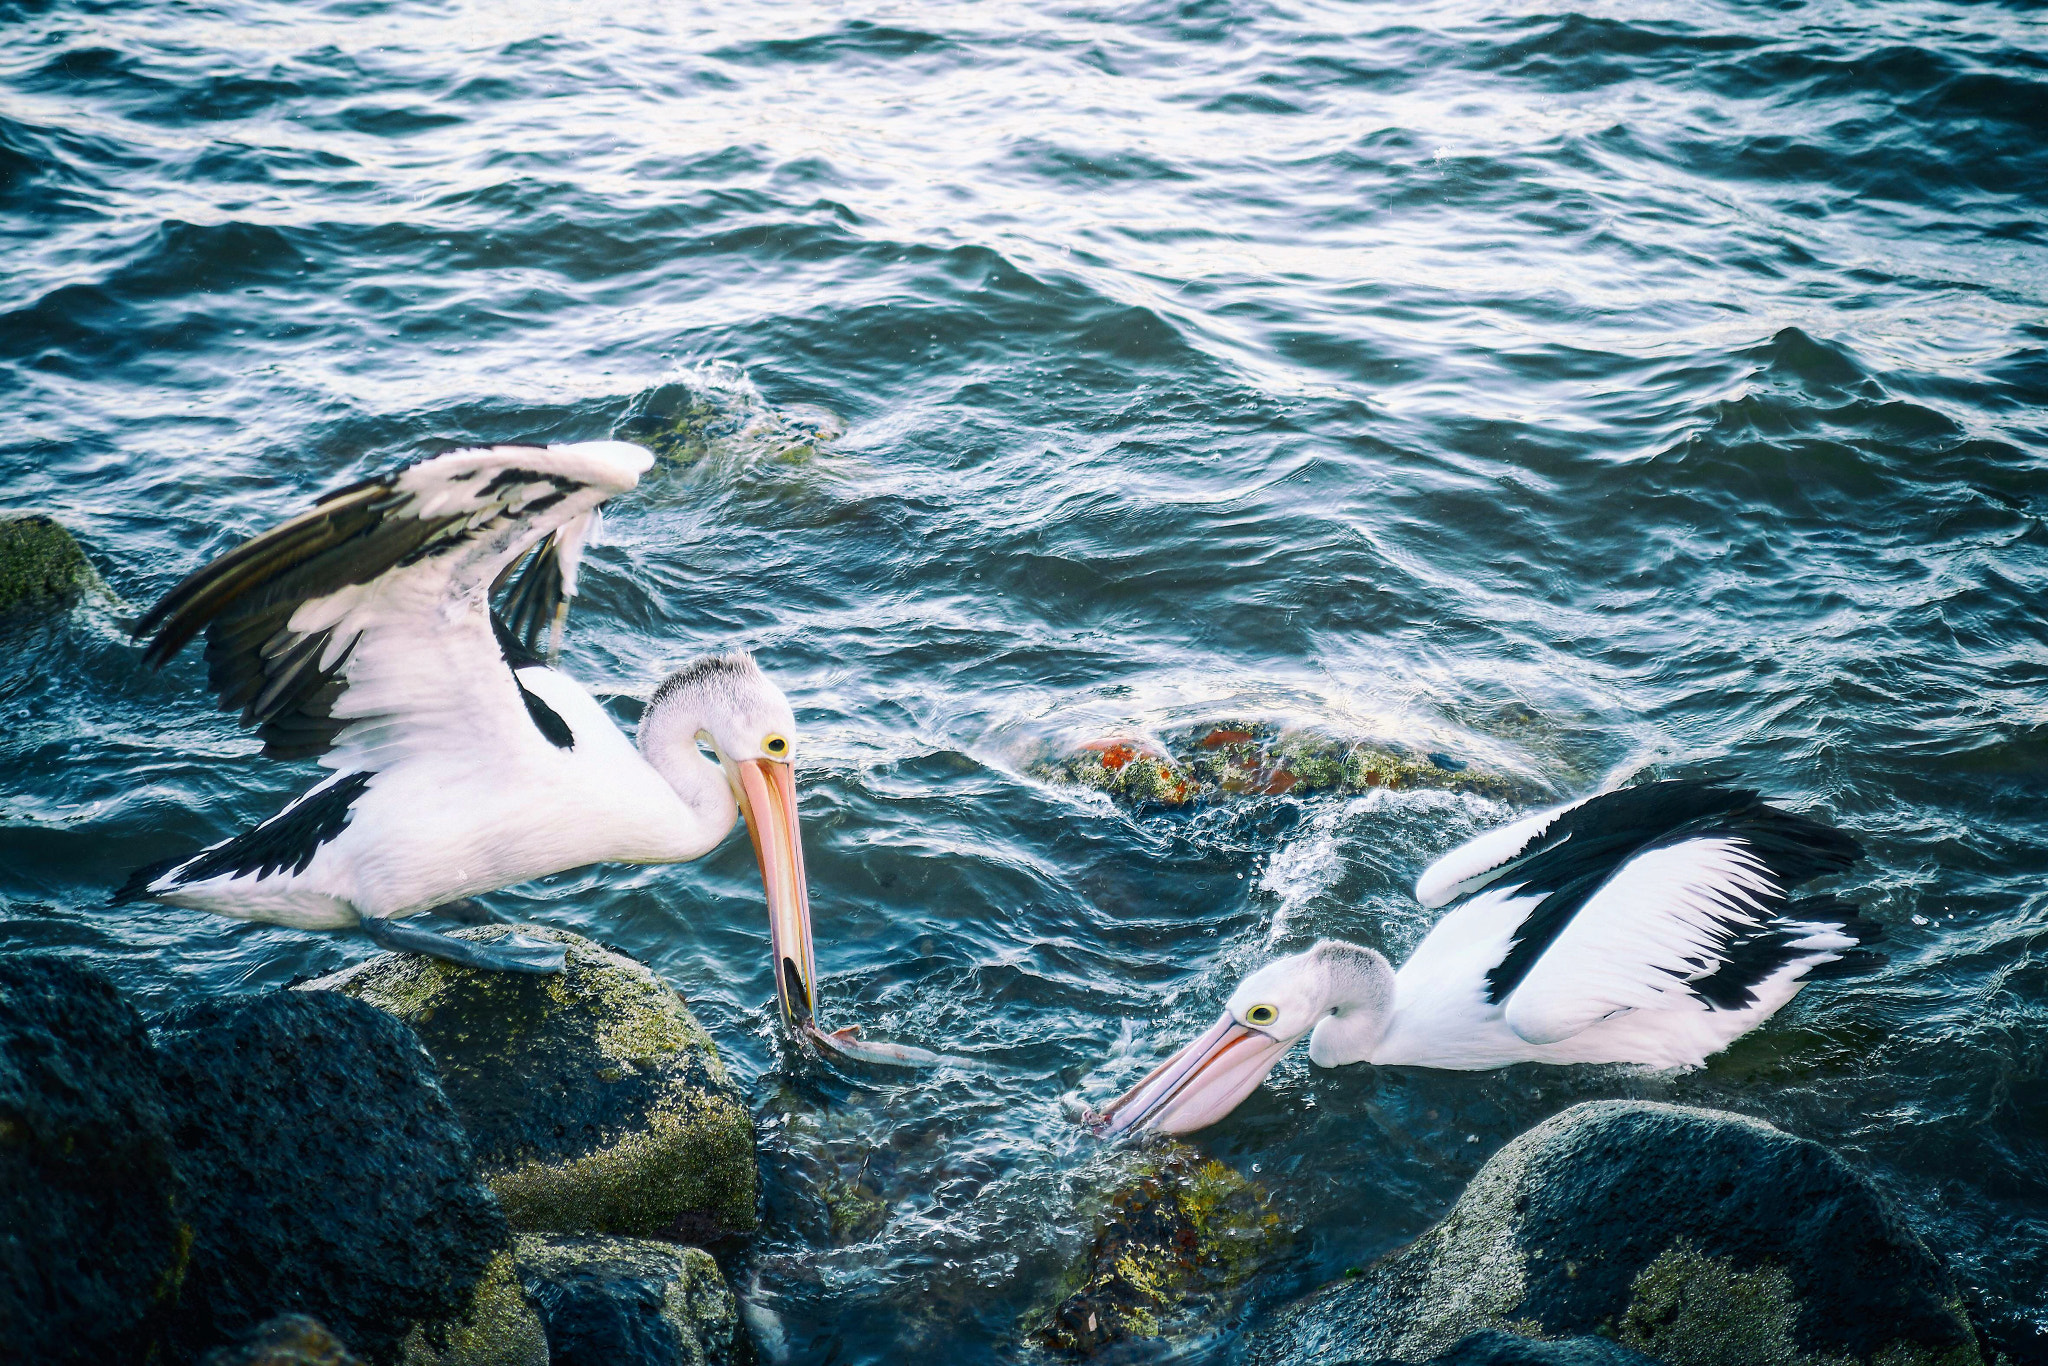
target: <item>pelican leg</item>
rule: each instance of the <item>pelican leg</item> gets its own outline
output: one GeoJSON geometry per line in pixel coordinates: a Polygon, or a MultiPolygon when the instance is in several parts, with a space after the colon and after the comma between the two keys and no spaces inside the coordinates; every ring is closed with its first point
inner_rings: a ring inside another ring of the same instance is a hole
{"type": "Polygon", "coordinates": [[[466,925],[475,925],[499,923],[513,923],[510,918],[486,906],[472,898],[463,898],[430,908],[432,914],[447,917],[466,925]]]}
{"type": "Polygon", "coordinates": [[[563,972],[566,948],[558,943],[528,939],[513,935],[487,943],[452,938],[444,934],[382,918],[364,916],[359,924],[365,936],[380,947],[393,952],[415,952],[464,966],[487,970],[547,974],[563,972]]]}

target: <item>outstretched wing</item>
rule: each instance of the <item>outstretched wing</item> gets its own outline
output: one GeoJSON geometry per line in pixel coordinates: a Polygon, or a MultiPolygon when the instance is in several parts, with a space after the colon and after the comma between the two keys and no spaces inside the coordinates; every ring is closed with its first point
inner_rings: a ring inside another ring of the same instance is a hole
{"type": "Polygon", "coordinates": [[[555,629],[575,585],[575,568],[600,503],[633,487],[653,459],[643,448],[613,441],[544,447],[491,447],[450,452],[329,494],[306,512],[237,548],[185,579],[136,625],[137,638],[154,633],[144,660],[159,666],[204,630],[210,682],[222,705],[259,730],[266,754],[279,758],[318,757],[329,767],[376,771],[400,753],[501,743],[523,727],[548,735],[550,711],[519,683],[512,661],[529,662],[522,640],[493,619],[488,598],[523,555],[530,563],[510,594],[529,629],[555,629]]]}

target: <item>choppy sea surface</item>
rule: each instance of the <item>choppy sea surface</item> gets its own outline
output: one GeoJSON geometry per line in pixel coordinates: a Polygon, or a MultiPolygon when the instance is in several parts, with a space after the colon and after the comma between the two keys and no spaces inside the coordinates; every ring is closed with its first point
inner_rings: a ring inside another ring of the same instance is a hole
{"type": "Polygon", "coordinates": [[[153,1013],[206,994],[260,991],[363,958],[367,944],[104,900],[128,869],[253,824],[310,781],[211,708],[196,652],[148,674],[121,625],[195,566],[336,486],[447,443],[683,432],[594,552],[564,662],[630,719],[662,670],[699,651],[750,646],[795,701],[826,1018],[972,1060],[917,1075],[837,1073],[777,1042],[759,886],[743,835],[694,867],[581,870],[500,894],[500,909],[594,935],[653,964],[682,990],[760,1106],[764,1231],[731,1269],[769,1361],[1017,1361],[1091,1234],[1091,1200],[1129,1159],[1072,1122],[1212,1014],[1247,968],[1330,933],[1405,952],[1428,925],[1406,890],[1428,859],[1518,808],[1481,795],[1262,796],[1139,814],[1033,776],[1033,758],[1090,737],[1258,713],[1475,756],[1536,791],[1572,795],[1643,774],[1733,774],[1857,831],[1870,853],[1848,884],[1890,930],[1888,965],[1865,979],[1816,983],[1765,1028],[1690,1075],[1528,1067],[1480,1075],[1284,1064],[1264,1091],[1196,1145],[1268,1190],[1285,1235],[1233,1314],[1155,1355],[1220,1360],[1272,1306],[1412,1238],[1501,1143],[1577,1099],[1635,1095],[1743,1110],[1834,1146],[1890,1193],[1962,1280],[1992,1340],[2025,1357],[2048,1308],[2048,16],[2018,4],[1891,3],[934,4],[4,2],[0,24],[0,511],[46,511],[79,532],[111,589],[55,623],[9,625],[0,662],[0,950],[53,947],[105,967],[153,1013]]]}

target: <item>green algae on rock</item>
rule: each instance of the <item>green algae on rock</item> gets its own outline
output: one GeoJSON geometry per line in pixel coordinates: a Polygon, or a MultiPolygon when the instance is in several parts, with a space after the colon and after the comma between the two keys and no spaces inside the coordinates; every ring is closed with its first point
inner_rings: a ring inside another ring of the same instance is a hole
{"type": "MultiPolygon", "coordinates": [[[[373,1004],[414,1026],[440,1066],[444,1086],[469,1130],[481,1170],[515,1228],[533,1231],[618,1234],[711,1241],[753,1230],[756,1171],[753,1122],[710,1040],[675,991],[645,966],[567,931],[527,926],[519,932],[556,940],[568,950],[564,973],[547,976],[479,971],[412,954],[385,954],[300,988],[338,991],[373,1004]]],[[[512,932],[495,924],[456,931],[457,937],[488,941],[512,932]]]]}
{"type": "Polygon", "coordinates": [[[1649,1102],[1601,1101],[1576,1105],[1511,1141],[1483,1166],[1444,1220],[1358,1278],[1331,1286],[1281,1315],[1253,1339],[1247,1358],[1259,1366],[1294,1366],[1351,1358],[1423,1361],[1481,1329],[1538,1338],[1596,1334],[1674,1366],[1980,1366],[1979,1351],[1955,1282],[1883,1197],[1833,1152],[1750,1117],[1649,1102]]]}
{"type": "Polygon", "coordinates": [[[661,384],[637,397],[617,430],[617,437],[648,447],[664,465],[685,466],[724,457],[759,458],[802,464],[845,433],[844,420],[823,408],[801,404],[771,407],[735,365],[715,365],[699,369],[690,377],[661,384]]]}
{"type": "Polygon", "coordinates": [[[615,1237],[524,1234],[518,1240],[518,1264],[526,1294],[543,1316],[552,1366],[722,1366],[733,1359],[739,1325],[738,1304],[715,1260],[701,1249],[653,1241],[615,1237]]]}
{"type": "Polygon", "coordinates": [[[479,1280],[464,1312],[433,1326],[417,1325],[402,1344],[401,1366],[549,1366],[550,1360],[544,1329],[526,1298],[510,1249],[496,1257],[479,1280]]]}
{"type": "Polygon", "coordinates": [[[792,1203],[791,1215],[806,1226],[806,1237],[840,1247],[868,1241],[885,1231],[892,1207],[919,1194],[917,1173],[944,1147],[945,1126],[929,1119],[907,1121],[855,1101],[823,1107],[787,1085],[771,1098],[763,1113],[775,1135],[768,1158],[780,1172],[778,1187],[792,1203]]]}
{"type": "Polygon", "coordinates": [[[1099,1228],[1089,1250],[1083,1284],[1057,1305],[1036,1335],[1045,1345],[1065,1354],[1085,1355],[1126,1339],[1163,1337],[1212,1319],[1225,1309],[1259,1264],[1285,1239],[1278,1215],[1268,1209],[1266,1193],[1220,1161],[1202,1159],[1194,1150],[1175,1143],[1162,1155],[1149,1157],[1108,1196],[1099,1228]]]}
{"type": "Polygon", "coordinates": [[[0,617],[24,609],[47,609],[67,605],[100,580],[71,531],[46,516],[35,514],[0,519],[0,617]]]}
{"type": "Polygon", "coordinates": [[[1380,788],[1464,791],[1506,800],[1524,801],[1546,795],[1538,784],[1444,753],[1422,751],[1396,741],[1338,737],[1316,729],[1284,726],[1274,721],[1226,719],[1178,728],[1153,737],[1112,736],[1090,741],[1066,752],[1041,755],[1026,770],[1045,781],[1094,789],[1135,807],[1175,807],[1248,795],[1356,794],[1380,788]]]}

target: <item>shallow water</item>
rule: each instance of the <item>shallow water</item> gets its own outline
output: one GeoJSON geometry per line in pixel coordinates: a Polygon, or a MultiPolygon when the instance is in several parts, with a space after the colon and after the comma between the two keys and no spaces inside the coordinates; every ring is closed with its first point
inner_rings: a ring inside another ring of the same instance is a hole
{"type": "Polygon", "coordinates": [[[1416,1234],[1501,1142],[1578,1098],[1632,1094],[1746,1110],[1833,1145],[1898,1198],[2009,1351],[2048,1327],[2048,529],[2047,19],[2031,8],[1933,3],[1268,5],[980,6],[36,3],[0,3],[0,508],[47,510],[81,533],[115,593],[50,626],[7,626],[0,682],[0,946],[57,948],[101,963],[156,1011],[202,994],[262,990],[364,957],[368,945],[102,901],[128,869],[253,823],[307,782],[209,708],[196,655],[146,675],[119,623],[200,562],[336,486],[444,441],[585,439],[695,413],[696,433],[608,522],[565,657],[628,721],[662,669],[701,650],[750,645],[796,702],[826,1021],[964,1056],[976,1066],[853,1075],[802,1062],[775,1043],[759,888],[743,837],[686,870],[584,870],[499,895],[501,909],[595,935],[654,964],[686,994],[762,1107],[766,1223],[736,1273],[766,1355],[795,1361],[1008,1360],[1089,1237],[1089,1197],[1128,1160],[1072,1125],[1071,1103],[1112,1094],[1213,1011],[1245,968],[1331,933],[1405,951],[1427,926],[1404,890],[1428,858],[1515,809],[1476,795],[1273,796],[1140,817],[1026,772],[1048,745],[1220,715],[1277,714],[1464,754],[1562,794],[1640,773],[1734,773],[1865,838],[1853,887],[1890,929],[1890,964],[1871,979],[1822,983],[1702,1072],[1313,1070],[1301,1057],[1199,1146],[1268,1188],[1288,1232],[1239,1315],[1174,1350],[1194,1361],[1227,1356],[1245,1319],[1416,1234]]]}

